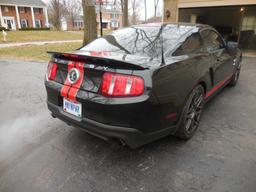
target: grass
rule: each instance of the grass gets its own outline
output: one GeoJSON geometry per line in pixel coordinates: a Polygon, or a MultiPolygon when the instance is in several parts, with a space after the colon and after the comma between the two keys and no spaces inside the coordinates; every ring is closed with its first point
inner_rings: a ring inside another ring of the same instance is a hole
{"type": "MultiPolygon", "coordinates": [[[[83,38],[83,33],[81,32],[73,32],[55,31],[9,31],[11,32],[6,32],[8,33],[7,38],[7,42],[5,43],[18,42],[22,42],[41,41],[47,41],[66,40],[82,40],[83,38]]],[[[3,43],[3,38],[1,33],[0,36],[1,36],[0,43],[3,43]]]]}
{"type": "MultiPolygon", "coordinates": [[[[81,43],[67,43],[57,44],[35,45],[31,45],[15,47],[0,48],[0,59],[16,59],[30,61],[46,61],[50,59],[49,55],[45,52],[50,51],[65,52],[74,50],[78,48],[82,45],[82,41],[81,43]]],[[[7,38],[8,42],[23,42],[40,41],[63,40],[82,40],[83,36],[83,32],[73,32],[53,31],[13,31],[9,32],[7,38]]],[[[107,34],[111,32],[111,30],[104,30],[104,34],[107,34]]],[[[1,44],[1,38],[0,41],[1,44]]]]}
{"type": "MultiPolygon", "coordinates": [[[[70,32],[60,31],[11,31],[7,32],[7,42],[3,42],[3,38],[1,32],[0,35],[0,43],[7,43],[24,42],[43,41],[50,41],[69,40],[82,40],[83,38],[83,31],[70,32]]],[[[105,29],[104,28],[103,33],[104,35],[109,34],[113,30],[105,29]]],[[[98,30],[98,35],[100,35],[100,30],[98,30]]]]}
{"type": "MultiPolygon", "coordinates": [[[[112,32],[114,30],[108,29],[103,29],[103,35],[106,35],[112,32]]],[[[100,36],[100,29],[98,29],[97,32],[98,32],[98,36],[100,36]]]]}
{"type": "Polygon", "coordinates": [[[62,44],[48,44],[40,46],[36,45],[31,45],[16,47],[0,48],[0,58],[3,59],[16,59],[30,61],[46,61],[50,59],[50,56],[45,52],[49,51],[53,51],[62,52],[71,51],[81,47],[82,43],[64,43],[62,44]]]}

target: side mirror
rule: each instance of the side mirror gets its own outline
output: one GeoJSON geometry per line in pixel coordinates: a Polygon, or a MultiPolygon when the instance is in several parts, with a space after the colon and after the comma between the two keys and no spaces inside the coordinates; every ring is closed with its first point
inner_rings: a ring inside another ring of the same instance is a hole
{"type": "Polygon", "coordinates": [[[238,42],[228,41],[227,43],[227,47],[229,50],[233,50],[238,48],[238,42]]]}

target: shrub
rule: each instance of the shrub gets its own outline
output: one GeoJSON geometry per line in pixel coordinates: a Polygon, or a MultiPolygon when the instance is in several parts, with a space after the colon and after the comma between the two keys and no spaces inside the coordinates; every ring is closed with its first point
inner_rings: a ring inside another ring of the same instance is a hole
{"type": "Polygon", "coordinates": [[[41,30],[46,31],[51,29],[47,27],[37,28],[33,28],[27,27],[29,28],[22,28],[18,30],[23,31],[39,31],[37,30],[43,31],[41,30]]]}
{"type": "Polygon", "coordinates": [[[7,29],[4,27],[0,27],[0,33],[2,30],[9,31],[9,29],[7,29]]]}

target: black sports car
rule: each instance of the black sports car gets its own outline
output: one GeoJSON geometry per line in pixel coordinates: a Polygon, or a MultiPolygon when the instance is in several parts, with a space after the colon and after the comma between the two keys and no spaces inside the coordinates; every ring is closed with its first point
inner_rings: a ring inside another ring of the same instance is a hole
{"type": "Polygon", "coordinates": [[[133,148],[137,147],[162,137],[172,134],[184,139],[188,139],[192,137],[198,127],[204,104],[222,88],[228,85],[234,86],[238,81],[242,56],[241,51],[237,48],[237,44],[232,42],[226,43],[218,32],[213,28],[207,25],[199,25],[179,23],[173,24],[164,24],[151,24],[139,25],[121,29],[93,41],[87,45],[73,52],[67,53],[50,52],[52,58],[49,63],[45,83],[48,97],[47,104],[52,116],[60,119],[71,125],[79,127],[94,135],[104,139],[116,139],[133,148]]]}

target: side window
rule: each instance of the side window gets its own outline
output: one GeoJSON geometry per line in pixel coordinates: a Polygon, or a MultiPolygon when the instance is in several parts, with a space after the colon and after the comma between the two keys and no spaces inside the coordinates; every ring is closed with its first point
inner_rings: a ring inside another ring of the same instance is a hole
{"type": "Polygon", "coordinates": [[[208,52],[213,52],[217,50],[222,49],[224,47],[224,43],[220,35],[215,32],[211,30],[204,30],[206,31],[202,31],[201,34],[203,40],[205,44],[206,48],[208,52]]]}
{"type": "Polygon", "coordinates": [[[172,55],[175,56],[183,55],[187,54],[196,53],[203,51],[203,44],[200,35],[198,33],[194,33],[185,40],[176,50],[172,55]]]}

